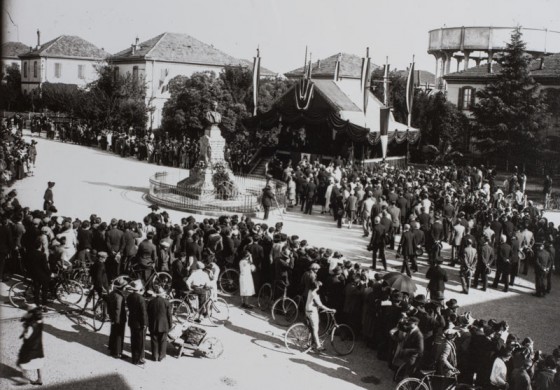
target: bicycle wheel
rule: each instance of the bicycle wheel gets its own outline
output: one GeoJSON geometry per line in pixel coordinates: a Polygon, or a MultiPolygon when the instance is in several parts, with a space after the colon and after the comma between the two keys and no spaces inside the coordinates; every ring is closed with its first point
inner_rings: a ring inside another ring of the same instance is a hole
{"type": "Polygon", "coordinates": [[[110,288],[112,292],[115,288],[115,284],[117,281],[117,280],[121,281],[121,280],[125,282],[125,285],[127,285],[131,283],[132,282],[132,278],[127,275],[121,275],[116,278],[112,280],[110,288]]]}
{"type": "Polygon", "coordinates": [[[423,382],[420,379],[412,377],[409,377],[404,379],[398,383],[395,389],[396,390],[430,390],[428,386],[423,382]]]}
{"type": "Polygon", "coordinates": [[[171,289],[171,283],[172,279],[171,275],[166,272],[157,272],[152,280],[151,284],[153,291],[157,291],[158,287],[162,287],[165,292],[168,293],[171,289]]]}
{"type": "Polygon", "coordinates": [[[221,298],[217,298],[215,301],[210,301],[209,313],[209,317],[212,323],[217,324],[224,324],[229,318],[229,306],[225,300],[221,298]]]}
{"type": "Polygon", "coordinates": [[[77,282],[72,280],[59,282],[56,286],[55,294],[59,302],[66,305],[75,305],[80,302],[83,296],[83,289],[81,285],[77,282]]]}
{"type": "Polygon", "coordinates": [[[106,321],[107,313],[107,307],[106,302],[104,298],[98,298],[98,299],[94,306],[93,311],[93,328],[95,332],[100,331],[106,321]]]}
{"type": "Polygon", "coordinates": [[[353,351],[355,343],[355,338],[354,333],[348,325],[344,324],[339,324],[334,327],[331,334],[331,344],[336,352],[340,355],[348,355],[353,351]]]}
{"type": "Polygon", "coordinates": [[[210,359],[215,359],[221,356],[224,350],[222,342],[218,338],[214,337],[209,337],[204,339],[198,348],[204,355],[206,357],[210,359]]]}
{"type": "Polygon", "coordinates": [[[308,352],[312,346],[311,337],[311,333],[307,325],[303,323],[296,323],[289,328],[284,337],[284,342],[286,347],[290,352],[295,354],[308,352]]]}
{"type": "Polygon", "coordinates": [[[82,272],[80,272],[79,277],[77,280],[78,282],[82,284],[83,288],[90,290],[92,286],[92,280],[91,276],[88,272],[84,271],[82,272]]]}
{"type": "Polygon", "coordinates": [[[273,320],[278,324],[284,326],[288,326],[292,324],[297,320],[298,314],[298,308],[296,303],[292,299],[283,297],[276,300],[273,305],[271,311],[273,320]]]}
{"type": "Polygon", "coordinates": [[[270,309],[272,302],[272,289],[270,284],[268,283],[264,283],[259,290],[258,297],[258,306],[261,310],[266,311],[270,309]]]}
{"type": "Polygon", "coordinates": [[[227,269],[220,275],[219,280],[219,285],[220,289],[223,293],[231,295],[235,295],[239,290],[239,272],[234,269],[227,269]]]}
{"type": "Polygon", "coordinates": [[[193,315],[192,311],[188,305],[183,301],[179,299],[171,299],[170,302],[172,310],[172,317],[175,322],[179,323],[183,323],[192,319],[193,315]]]}
{"type": "Polygon", "coordinates": [[[19,308],[26,309],[27,304],[33,302],[34,300],[33,288],[31,284],[25,281],[20,281],[11,286],[9,293],[9,301],[14,307],[19,308]]]}

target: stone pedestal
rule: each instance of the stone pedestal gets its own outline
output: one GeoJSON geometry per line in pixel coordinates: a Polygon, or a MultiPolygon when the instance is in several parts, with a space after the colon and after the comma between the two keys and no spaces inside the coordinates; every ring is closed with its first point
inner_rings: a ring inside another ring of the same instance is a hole
{"type": "Polygon", "coordinates": [[[199,161],[195,167],[190,170],[189,177],[177,183],[178,188],[184,189],[184,196],[196,199],[204,199],[215,198],[217,192],[213,180],[216,165],[220,164],[224,166],[233,181],[234,176],[225,159],[225,141],[218,126],[214,124],[207,128],[200,142],[201,148],[199,161]]]}

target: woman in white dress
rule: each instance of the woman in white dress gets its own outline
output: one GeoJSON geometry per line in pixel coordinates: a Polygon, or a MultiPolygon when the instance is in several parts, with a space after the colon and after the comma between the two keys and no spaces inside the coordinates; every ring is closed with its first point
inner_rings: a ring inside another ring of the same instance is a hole
{"type": "Polygon", "coordinates": [[[239,264],[240,273],[239,276],[239,281],[241,301],[241,306],[244,308],[253,308],[249,303],[249,298],[255,294],[254,280],[253,282],[252,272],[255,266],[254,266],[251,255],[247,250],[245,250],[239,264]]]}

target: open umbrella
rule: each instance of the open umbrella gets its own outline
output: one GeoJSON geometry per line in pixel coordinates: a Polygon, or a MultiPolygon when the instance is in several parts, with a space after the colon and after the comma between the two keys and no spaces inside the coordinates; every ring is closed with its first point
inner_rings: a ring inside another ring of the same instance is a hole
{"type": "Polygon", "coordinates": [[[383,276],[383,280],[387,282],[388,286],[392,288],[401,291],[399,292],[408,293],[411,297],[417,289],[415,282],[408,276],[404,274],[397,272],[389,272],[383,276]]]}

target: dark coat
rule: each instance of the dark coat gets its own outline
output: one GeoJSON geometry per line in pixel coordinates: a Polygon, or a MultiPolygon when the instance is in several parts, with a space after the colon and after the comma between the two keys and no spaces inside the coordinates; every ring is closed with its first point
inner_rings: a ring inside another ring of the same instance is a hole
{"type": "Polygon", "coordinates": [[[128,322],[129,327],[137,329],[142,328],[148,326],[148,317],[145,299],[141,295],[135,292],[129,294],[126,300],[129,311],[129,315],[128,322]]]}
{"type": "Polygon", "coordinates": [[[262,204],[264,207],[268,207],[272,206],[273,202],[273,201],[275,198],[273,193],[270,187],[267,186],[263,191],[262,200],[262,204]]]}
{"type": "Polygon", "coordinates": [[[112,323],[119,324],[125,324],[127,317],[125,305],[125,299],[122,292],[118,290],[114,290],[108,294],[107,298],[108,314],[112,323]]]}
{"type": "Polygon", "coordinates": [[[140,243],[138,247],[137,254],[138,260],[141,265],[145,267],[151,266],[153,264],[157,262],[157,248],[150,240],[146,239],[140,243]]]}
{"type": "Polygon", "coordinates": [[[95,288],[102,288],[108,291],[109,289],[108,280],[106,270],[105,263],[100,261],[96,261],[91,265],[90,270],[90,274],[92,278],[92,283],[95,288]]]}
{"type": "Polygon", "coordinates": [[[430,267],[427,272],[426,277],[429,281],[427,288],[431,291],[445,291],[445,284],[448,280],[447,274],[445,270],[438,265],[430,267]]]}
{"type": "Polygon", "coordinates": [[[32,279],[36,281],[46,281],[50,280],[50,270],[47,257],[44,252],[36,249],[27,254],[27,262],[30,272],[32,279]]]}
{"type": "Polygon", "coordinates": [[[107,231],[105,235],[106,243],[108,250],[111,252],[117,253],[118,252],[120,248],[121,238],[123,234],[123,232],[115,227],[114,227],[107,231]]]}
{"type": "Polygon", "coordinates": [[[89,229],[81,229],[81,227],[78,231],[77,238],[78,242],[77,249],[78,251],[86,249],[93,249],[93,232],[89,229]]]}
{"type": "Polygon", "coordinates": [[[136,233],[132,232],[131,230],[127,229],[122,235],[120,240],[119,251],[123,256],[128,257],[134,256],[136,253],[136,243],[135,238],[137,237],[136,233]]]}
{"type": "Polygon", "coordinates": [[[147,308],[148,318],[148,327],[151,334],[156,333],[161,333],[168,332],[172,324],[172,317],[171,306],[168,300],[160,296],[157,296],[149,301],[147,308]]]}
{"type": "Polygon", "coordinates": [[[373,246],[381,246],[385,245],[386,241],[386,230],[385,228],[382,224],[378,224],[373,226],[372,232],[372,236],[370,241],[370,245],[373,246]]]}
{"type": "Polygon", "coordinates": [[[187,239],[185,242],[185,250],[187,258],[187,259],[192,256],[195,260],[200,261],[202,258],[202,248],[198,243],[191,239],[187,239]]]}
{"type": "Polygon", "coordinates": [[[400,253],[404,256],[412,256],[415,254],[415,250],[417,245],[414,235],[411,231],[405,231],[402,235],[401,240],[399,244],[398,252],[400,253]]]}

